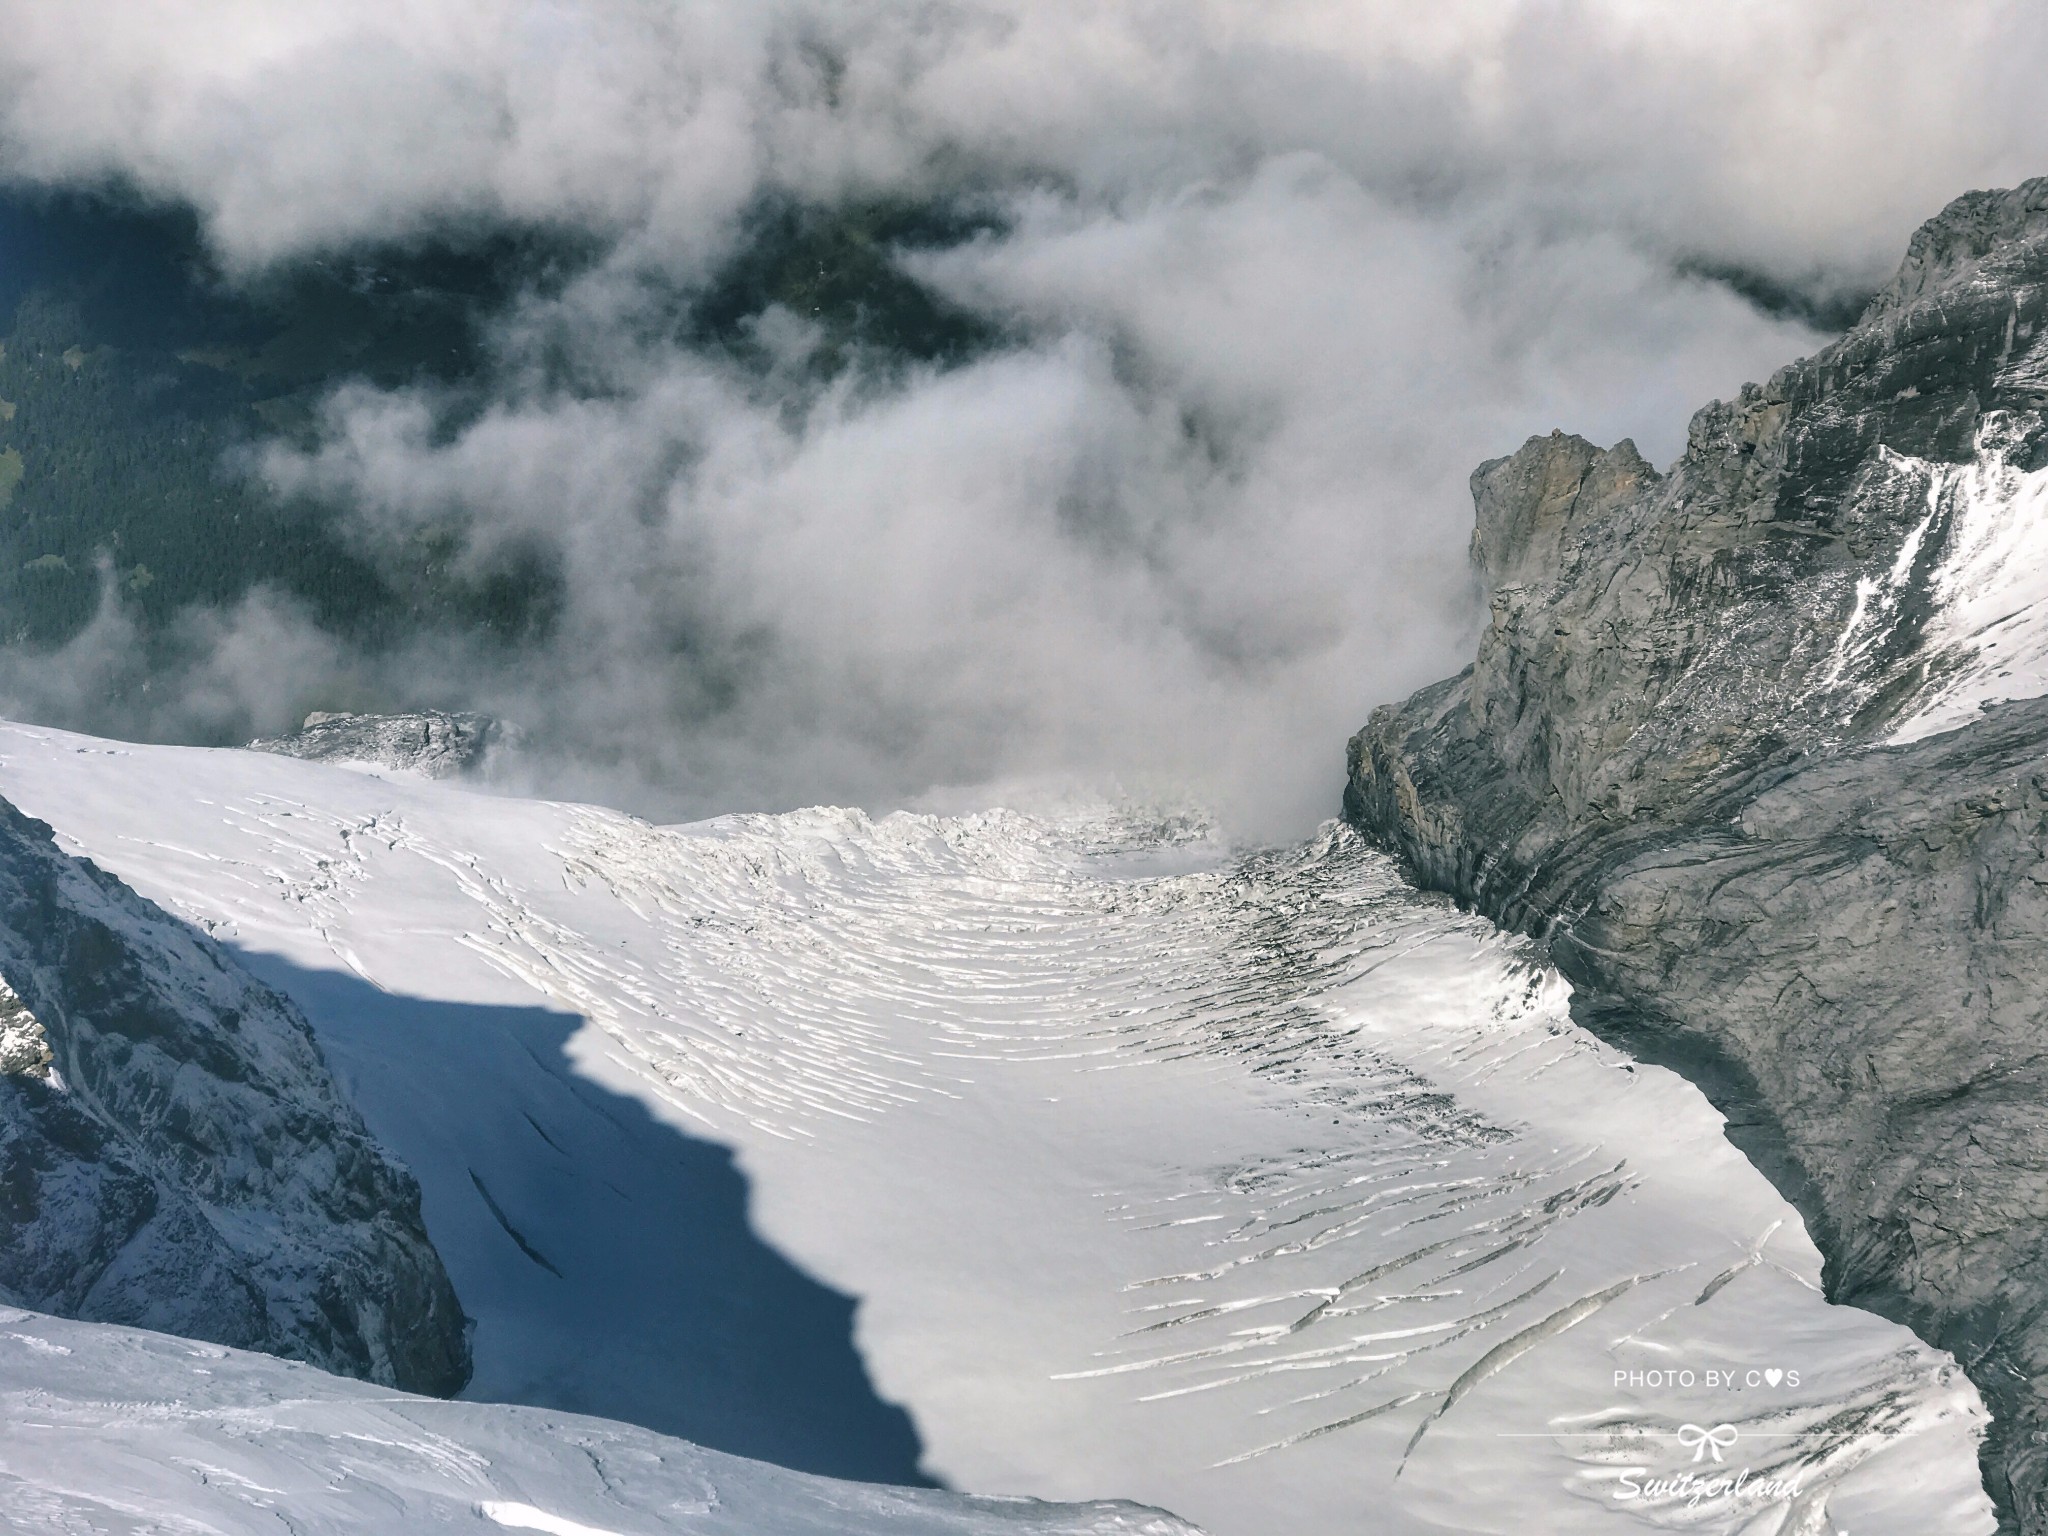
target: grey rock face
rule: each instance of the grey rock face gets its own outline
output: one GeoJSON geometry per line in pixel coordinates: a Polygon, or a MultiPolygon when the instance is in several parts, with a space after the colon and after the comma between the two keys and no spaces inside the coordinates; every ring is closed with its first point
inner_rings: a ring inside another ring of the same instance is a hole
{"type": "Polygon", "coordinates": [[[1799,1203],[1827,1257],[1831,1294],[1899,1318],[1962,1359],[1994,1410],[1986,1479],[2014,1529],[2048,1533],[2048,705],[2039,671],[1997,660],[2027,647],[2032,599],[2000,599],[2048,510],[2032,493],[2048,452],[2048,181],[1963,198],[1917,234],[1899,276],[1841,342],[1696,415],[1684,456],[1661,478],[1634,453],[1554,434],[1476,472],[1474,557],[1490,592],[1490,620],[1469,671],[1376,714],[1352,744],[1346,816],[1406,860],[1418,879],[1539,938],[1578,987],[1587,1024],[1693,1074],[1730,1113],[1733,1134],[1799,1203]]]}
{"type": "Polygon", "coordinates": [[[493,748],[503,744],[506,733],[502,725],[484,714],[425,711],[398,715],[368,715],[316,712],[308,716],[299,732],[282,737],[250,742],[251,749],[321,761],[360,764],[414,772],[437,780],[479,771],[493,748]]]}
{"type": "Polygon", "coordinates": [[[48,828],[0,800],[0,969],[14,1002],[0,1028],[23,1067],[0,1073],[0,1301],[66,1316],[138,1326],[307,1361],[332,1371],[418,1391],[452,1394],[469,1376],[467,1324],[421,1221],[417,1183],[376,1144],[331,1077],[306,1022],[284,998],[246,974],[217,946],[96,868],[57,849],[48,828]]]}

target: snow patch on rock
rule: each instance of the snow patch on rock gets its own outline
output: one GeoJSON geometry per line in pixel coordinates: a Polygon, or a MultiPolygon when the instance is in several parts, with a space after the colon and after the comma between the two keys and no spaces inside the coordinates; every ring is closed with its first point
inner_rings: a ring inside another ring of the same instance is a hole
{"type": "Polygon", "coordinates": [[[24,1076],[48,1080],[54,1058],[43,1026],[6,981],[0,978],[0,1075],[24,1076]]]}
{"type": "Polygon", "coordinates": [[[1930,684],[1889,740],[1896,744],[1918,740],[1969,723],[1987,704],[2048,694],[2048,468],[2027,470],[2017,461],[2023,450],[2010,415],[1989,412],[1978,434],[1976,459],[1963,465],[1920,465],[1928,483],[1928,516],[1902,547],[1900,561],[1910,569],[1930,524],[1944,531],[1941,556],[1927,583],[1934,610],[1923,631],[1922,650],[1929,662],[1930,684]]]}

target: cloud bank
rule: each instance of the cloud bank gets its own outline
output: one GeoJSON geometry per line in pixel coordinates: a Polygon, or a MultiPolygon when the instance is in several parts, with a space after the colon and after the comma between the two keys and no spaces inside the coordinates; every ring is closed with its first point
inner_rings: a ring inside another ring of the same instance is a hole
{"type": "MultiPolygon", "coordinates": [[[[1334,810],[1343,738],[1371,707],[1455,666],[1471,617],[1463,560],[1471,467],[1555,426],[1673,456],[1691,409],[1817,344],[1817,334],[1690,272],[1732,270],[1821,302],[1880,282],[1915,224],[1957,192],[2048,170],[2048,123],[2033,108],[2048,23],[2023,6],[1350,3],[949,2],[340,0],[0,4],[0,166],[17,183],[121,186],[194,208],[231,276],[359,245],[502,227],[574,232],[599,254],[565,291],[526,298],[499,317],[488,405],[458,415],[431,390],[340,389],[312,446],[272,444],[254,472],[344,503],[369,538],[459,517],[478,561],[510,542],[539,542],[561,566],[565,605],[550,643],[511,654],[444,638],[366,668],[275,602],[192,619],[187,684],[154,704],[153,729],[242,712],[268,729],[299,703],[367,687],[497,710],[527,726],[543,785],[671,814],[827,800],[896,805],[947,787],[1056,775],[1192,788],[1254,835],[1293,831],[1334,810]],[[814,324],[780,309],[757,318],[749,359],[690,344],[659,318],[733,260],[763,202],[972,206],[981,233],[897,257],[918,282],[992,324],[1005,342],[947,368],[873,357],[824,373],[814,324]]],[[[111,614],[74,647],[78,679],[118,669],[123,636],[111,614]]]]}

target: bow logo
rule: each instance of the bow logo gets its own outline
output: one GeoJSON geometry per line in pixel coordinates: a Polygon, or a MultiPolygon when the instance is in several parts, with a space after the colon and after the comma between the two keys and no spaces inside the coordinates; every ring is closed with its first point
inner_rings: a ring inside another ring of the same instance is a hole
{"type": "Polygon", "coordinates": [[[1682,1449],[1692,1449],[1694,1464],[1702,1461],[1710,1450],[1716,1463],[1723,1463],[1722,1449],[1733,1445],[1739,1436],[1735,1426],[1726,1423],[1709,1428],[1693,1424],[1682,1425],[1676,1435],[1682,1449]]]}

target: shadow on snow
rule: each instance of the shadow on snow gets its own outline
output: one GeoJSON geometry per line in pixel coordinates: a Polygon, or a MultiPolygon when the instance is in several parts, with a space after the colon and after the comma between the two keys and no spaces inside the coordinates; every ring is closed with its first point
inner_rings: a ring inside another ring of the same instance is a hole
{"type": "Polygon", "coordinates": [[[857,1480],[935,1486],[920,1470],[921,1443],[906,1412],[878,1396],[852,1340],[855,1300],[812,1278],[761,1240],[749,1220],[749,1188],[729,1151],[656,1120],[643,1105],[578,1075],[564,1048],[582,1020],[549,1010],[430,1002],[384,992],[348,974],[303,970],[273,956],[242,953],[248,968],[294,999],[313,1022],[326,1055],[375,1133],[420,1179],[427,1227],[476,1326],[476,1377],[462,1396],[607,1417],[800,1470],[857,1480]]]}

